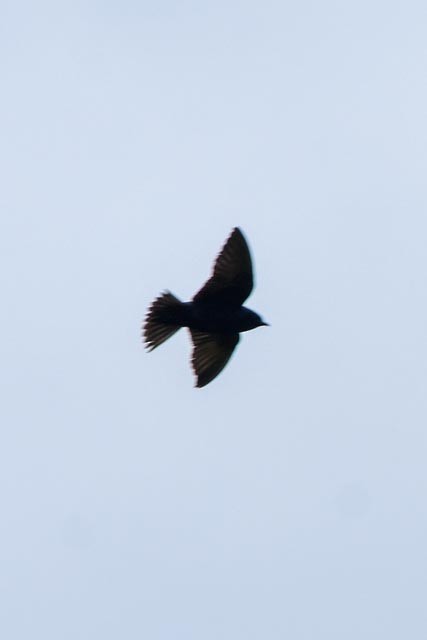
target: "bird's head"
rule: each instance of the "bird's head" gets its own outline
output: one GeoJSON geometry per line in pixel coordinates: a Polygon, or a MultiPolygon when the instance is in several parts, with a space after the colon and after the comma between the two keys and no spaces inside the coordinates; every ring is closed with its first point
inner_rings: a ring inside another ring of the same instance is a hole
{"type": "Polygon", "coordinates": [[[253,329],[262,326],[271,326],[263,320],[260,315],[253,311],[249,309],[243,307],[242,310],[243,314],[242,315],[242,326],[245,327],[239,330],[244,331],[253,329]]]}

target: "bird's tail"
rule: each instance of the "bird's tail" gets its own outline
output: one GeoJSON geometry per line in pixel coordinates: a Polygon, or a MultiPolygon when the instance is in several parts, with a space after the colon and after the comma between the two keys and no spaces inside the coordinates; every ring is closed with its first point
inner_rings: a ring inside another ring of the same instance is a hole
{"type": "Polygon", "coordinates": [[[143,336],[146,346],[149,351],[153,350],[169,338],[181,328],[182,324],[179,324],[180,311],[183,304],[171,293],[167,291],[154,300],[148,311],[143,328],[143,336]]]}

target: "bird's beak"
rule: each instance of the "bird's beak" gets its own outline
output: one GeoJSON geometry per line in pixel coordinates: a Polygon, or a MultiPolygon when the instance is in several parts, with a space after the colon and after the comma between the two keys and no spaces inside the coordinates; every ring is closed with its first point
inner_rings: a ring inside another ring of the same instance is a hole
{"type": "Polygon", "coordinates": [[[271,326],[270,324],[263,321],[261,324],[261,326],[271,326]]]}

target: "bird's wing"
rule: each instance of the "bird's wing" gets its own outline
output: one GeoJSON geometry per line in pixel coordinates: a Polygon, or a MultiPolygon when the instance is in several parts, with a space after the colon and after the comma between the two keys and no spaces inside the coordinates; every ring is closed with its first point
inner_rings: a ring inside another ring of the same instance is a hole
{"type": "Polygon", "coordinates": [[[192,301],[203,303],[216,303],[239,307],[251,293],[253,286],[253,276],[251,256],[245,238],[239,228],[234,228],[217,258],[214,267],[212,276],[194,297],[192,301]]]}
{"type": "Polygon", "coordinates": [[[213,380],[224,368],[231,356],[239,340],[239,333],[223,334],[219,334],[205,333],[193,330],[190,330],[194,346],[192,357],[192,365],[197,378],[196,387],[203,387],[213,380]]]}

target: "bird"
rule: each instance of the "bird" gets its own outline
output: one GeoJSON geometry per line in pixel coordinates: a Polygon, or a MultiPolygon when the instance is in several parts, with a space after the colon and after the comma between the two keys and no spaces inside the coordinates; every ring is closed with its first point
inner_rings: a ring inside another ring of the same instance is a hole
{"type": "Polygon", "coordinates": [[[240,228],[235,226],[215,261],[211,276],[190,302],[182,302],[167,289],[155,299],[149,308],[142,329],[142,336],[148,351],[154,350],[183,327],[187,327],[190,331],[193,347],[191,362],[196,378],[195,386],[200,389],[211,382],[224,369],[239,341],[239,334],[263,326],[269,326],[258,313],[242,305],[252,292],[254,281],[251,256],[247,242],[240,228]]]}

